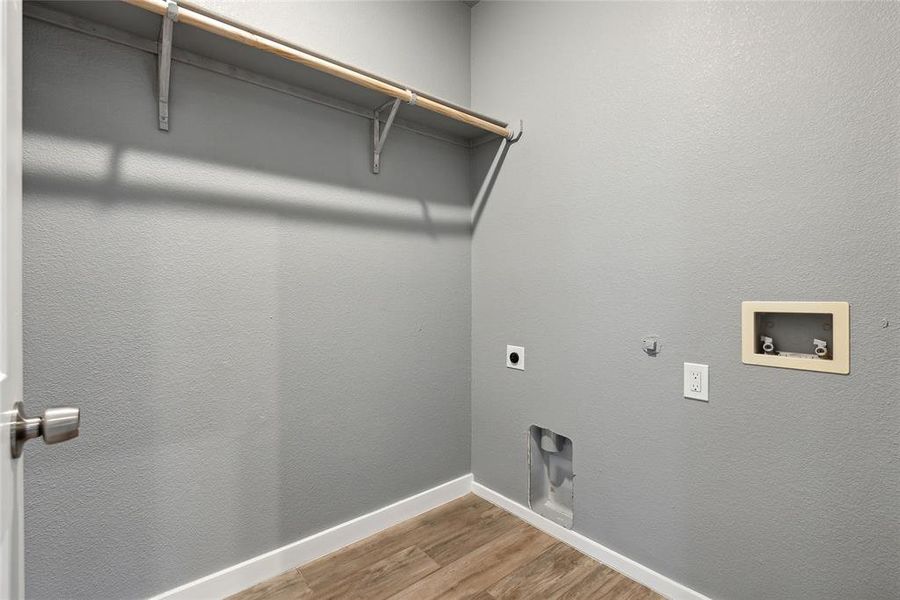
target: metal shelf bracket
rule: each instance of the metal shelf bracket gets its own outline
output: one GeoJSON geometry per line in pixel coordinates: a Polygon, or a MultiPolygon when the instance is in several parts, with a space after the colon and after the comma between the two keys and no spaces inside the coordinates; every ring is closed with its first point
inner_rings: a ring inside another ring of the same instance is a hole
{"type": "Polygon", "coordinates": [[[378,174],[380,170],[381,153],[385,142],[398,110],[401,100],[395,99],[385,103],[373,111],[373,155],[372,170],[373,174],[378,174]],[[392,107],[382,129],[381,120],[381,112],[389,106],[392,107]]]}
{"type": "Polygon", "coordinates": [[[162,19],[158,47],[158,104],[159,130],[169,131],[169,99],[172,53],[173,25],[178,19],[178,4],[173,0],[168,0],[166,12],[162,19]]]}

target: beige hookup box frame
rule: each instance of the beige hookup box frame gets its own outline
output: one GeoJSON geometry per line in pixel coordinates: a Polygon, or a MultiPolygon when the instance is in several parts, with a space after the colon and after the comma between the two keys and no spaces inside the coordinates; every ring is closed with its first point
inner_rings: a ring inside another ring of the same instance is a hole
{"type": "Polygon", "coordinates": [[[839,302],[744,301],[742,305],[742,362],[746,364],[843,374],[848,374],[850,369],[850,339],[849,302],[839,302]]]}

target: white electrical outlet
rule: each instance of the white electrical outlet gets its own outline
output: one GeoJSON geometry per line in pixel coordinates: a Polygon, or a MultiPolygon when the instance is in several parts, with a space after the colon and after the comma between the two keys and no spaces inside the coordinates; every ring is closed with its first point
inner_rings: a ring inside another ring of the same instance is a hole
{"type": "Polygon", "coordinates": [[[507,345],[506,354],[506,367],[519,370],[524,370],[525,351],[524,347],[507,345]]]}
{"type": "Polygon", "coordinates": [[[709,401],[709,388],[708,365],[692,363],[684,363],[684,397],[694,399],[705,401],[709,401]]]}

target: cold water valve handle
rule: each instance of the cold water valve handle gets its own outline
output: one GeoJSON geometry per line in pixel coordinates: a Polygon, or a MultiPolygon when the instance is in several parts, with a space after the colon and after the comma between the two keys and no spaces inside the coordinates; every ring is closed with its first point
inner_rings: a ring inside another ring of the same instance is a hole
{"type": "Polygon", "coordinates": [[[827,358],[828,352],[827,341],[814,338],[813,342],[815,347],[814,352],[818,358],[827,358]]]}

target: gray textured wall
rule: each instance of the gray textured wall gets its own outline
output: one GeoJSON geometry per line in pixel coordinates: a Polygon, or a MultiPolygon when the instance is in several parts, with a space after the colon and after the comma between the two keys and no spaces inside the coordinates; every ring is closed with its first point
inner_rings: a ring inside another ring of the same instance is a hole
{"type": "MultiPolygon", "coordinates": [[[[82,437],[64,447],[30,446],[26,461],[27,596],[32,599],[135,598],[161,592],[469,472],[470,262],[468,152],[399,130],[393,131],[380,176],[369,174],[370,124],[364,120],[178,64],[174,66],[173,128],[167,135],[156,130],[155,57],[73,33],[25,20],[25,388],[31,413],[57,403],[83,408],[82,437]]],[[[468,53],[419,56],[435,70],[468,68],[468,53]]],[[[405,58],[416,37],[385,38],[373,30],[369,39],[405,58]]],[[[434,28],[423,12],[423,33],[434,28]]]]}
{"type": "Polygon", "coordinates": [[[900,168],[900,3],[538,4],[482,2],[473,9],[473,105],[483,111],[526,118],[526,136],[510,153],[473,239],[473,467],[476,479],[522,503],[526,502],[525,429],[534,422],[574,438],[576,530],[712,597],[726,599],[890,600],[900,597],[900,385],[897,350],[900,340],[900,231],[898,172],[900,168]],[[845,376],[747,366],[740,363],[740,301],[747,299],[847,300],[852,304],[852,374],[845,376]],[[710,364],[710,404],[681,398],[683,361],[710,364]],[[505,343],[526,345],[526,372],[503,368],[505,343]],[[664,346],[661,356],[650,359],[639,350],[642,334],[661,334],[664,346]]]}

